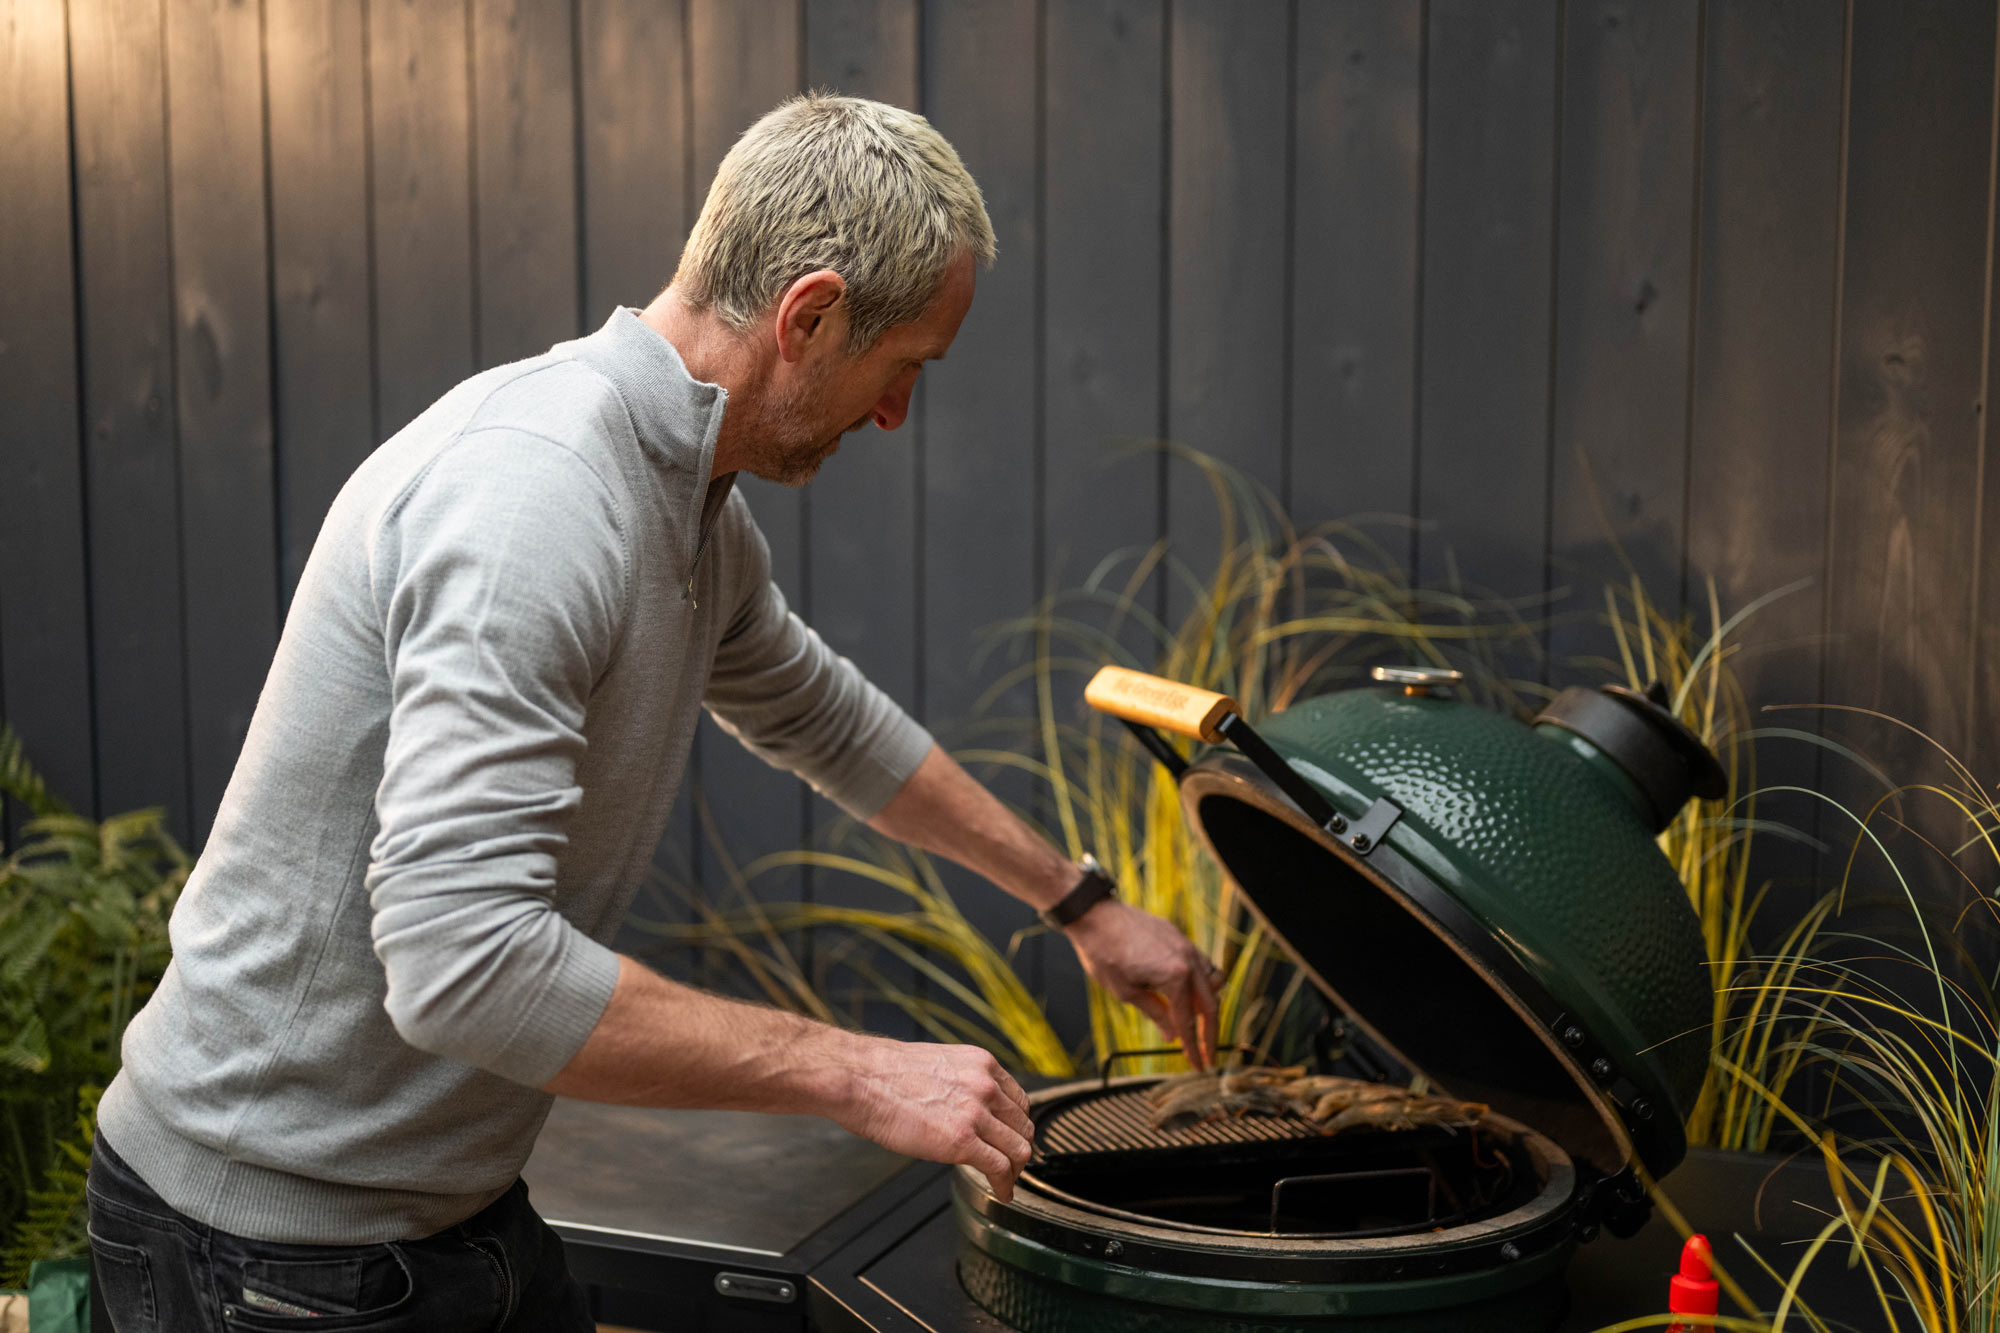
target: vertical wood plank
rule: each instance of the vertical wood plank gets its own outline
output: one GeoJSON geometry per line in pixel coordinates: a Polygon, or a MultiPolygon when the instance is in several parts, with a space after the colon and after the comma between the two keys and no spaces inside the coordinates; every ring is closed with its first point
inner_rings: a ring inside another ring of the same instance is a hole
{"type": "Polygon", "coordinates": [[[919,110],[918,0],[805,0],[806,85],[919,110]]]}
{"type": "Polygon", "coordinates": [[[173,315],[168,226],[163,38],[160,6],[153,0],[104,0],[70,7],[78,257],[82,274],[83,352],[92,626],[100,806],[106,813],[162,805],[176,834],[185,837],[191,827],[187,772],[177,464],[174,434],[173,315]]]}
{"type": "Polygon", "coordinates": [[[242,745],[277,638],[276,543],[272,483],[273,451],[267,286],[261,40],[259,7],[238,0],[172,0],[166,10],[179,461],[193,836],[204,839],[242,745]]]}
{"type": "MultiPolygon", "coordinates": [[[[1167,426],[1163,377],[1169,352],[1167,231],[1169,214],[1169,17],[1163,0],[1050,0],[1044,37],[1046,72],[1044,152],[1044,431],[1040,594],[1077,589],[1114,552],[1132,557],[1166,535],[1166,461],[1156,448],[1167,426]]],[[[1035,937],[1044,983],[1064,1037],[1075,1038],[1086,1026],[1081,975],[1071,950],[1059,940],[1035,937]]],[[[1162,646],[1129,616],[1123,646],[1144,665],[1153,665],[1162,646]]],[[[1165,612],[1164,579],[1136,591],[1149,618],[1165,612]]],[[[1079,679],[1058,681],[1072,692],[1055,706],[1081,716],[1079,679]]],[[[1109,591],[1123,592],[1136,562],[1128,557],[1109,591]]],[[[1032,699],[1011,710],[1033,715],[1032,699]]]]}
{"type": "Polygon", "coordinates": [[[72,232],[67,38],[62,9],[39,0],[6,0],[0,6],[0,169],[0,198],[7,199],[7,220],[0,230],[0,403],[0,457],[6,460],[8,518],[0,526],[0,716],[12,725],[53,790],[78,809],[91,808],[95,784],[81,442],[79,438],[76,295],[72,232]]]}
{"type": "Polygon", "coordinates": [[[332,499],[375,442],[368,249],[366,130],[362,7],[336,0],[267,0],[266,19],[273,296],[277,342],[275,364],[282,592],[288,601],[332,499]]]}
{"type": "MultiPolygon", "coordinates": [[[[1042,240],[1037,218],[1037,21],[1034,7],[1005,1],[927,3],[923,18],[925,114],[955,148],[979,185],[996,235],[995,267],[979,275],[976,297],[947,359],[925,371],[922,559],[923,706],[927,721],[947,747],[1017,742],[979,731],[973,708],[990,673],[975,670],[975,658],[992,623],[1029,608],[1036,594],[1036,289],[1042,240]]],[[[970,874],[949,881],[969,919],[1000,945],[1033,919],[1026,909],[970,874]]],[[[982,772],[1003,799],[1022,800],[1028,783],[982,772]]],[[[998,712],[1018,716],[1033,706],[1018,690],[998,705],[998,712]]]]}
{"type": "MultiPolygon", "coordinates": [[[[894,434],[885,434],[871,424],[845,438],[839,453],[812,482],[806,515],[805,558],[810,571],[812,623],[827,640],[905,707],[914,706],[916,679],[916,479],[922,446],[922,402],[913,400],[909,420],[894,434]]],[[[807,84],[914,109],[918,98],[917,0],[810,0],[805,9],[807,84]]]]}
{"type": "MultiPolygon", "coordinates": [[[[1292,5],[1286,0],[1220,5],[1201,0],[1177,0],[1171,12],[1170,145],[1167,291],[1169,340],[1167,437],[1235,468],[1277,498],[1284,490],[1288,334],[1284,294],[1290,273],[1286,226],[1292,5]]],[[[1223,522],[1206,475],[1179,464],[1168,469],[1168,522],[1176,553],[1200,579],[1218,569],[1223,522]]],[[[1168,623],[1178,625],[1197,602],[1190,588],[1169,582],[1168,623]]],[[[1234,541],[1248,535],[1236,526],[1234,541]]]]}
{"type": "MultiPolygon", "coordinates": [[[[1420,0],[1332,0],[1298,7],[1297,103],[1295,112],[1293,330],[1289,493],[1293,518],[1302,527],[1361,513],[1412,516],[1416,446],[1415,395],[1422,149],[1423,6],[1420,0]]],[[[1408,530],[1380,533],[1392,554],[1408,562],[1413,538],[1408,530]]]]}
{"type": "Polygon", "coordinates": [[[481,364],[490,366],[536,355],[579,331],[575,96],[571,0],[473,0],[473,92],[476,118],[474,187],[477,199],[478,351],[481,364]]]}
{"type": "Polygon", "coordinates": [[[1600,622],[1603,585],[1637,574],[1651,602],[1673,615],[1680,607],[1686,497],[1690,282],[1693,247],[1699,8],[1692,5],[1657,6],[1625,0],[1572,0],[1564,9],[1563,75],[1551,514],[1551,579],[1570,594],[1553,604],[1549,646],[1559,677],[1566,660],[1587,655],[1616,660],[1611,634],[1600,622]]]}
{"type": "MultiPolygon", "coordinates": [[[[698,212],[723,155],[749,125],[799,89],[803,71],[798,0],[689,0],[690,131],[693,147],[693,193],[690,201],[698,212]]],[[[700,738],[700,787],[712,810],[724,850],[740,864],[764,853],[800,846],[806,837],[813,796],[800,782],[761,763],[705,719],[700,738]]],[[[737,482],[770,544],[774,577],[796,613],[811,619],[810,584],[804,565],[802,492],[740,475],[737,482]]],[[[713,847],[704,844],[697,864],[701,887],[712,903],[726,905],[727,877],[713,847]]],[[[793,870],[766,876],[758,885],[761,896],[776,901],[803,899],[809,893],[803,876],[793,870]]]]}
{"type": "MultiPolygon", "coordinates": [[[[1045,245],[1044,301],[1046,454],[1043,493],[1043,585],[1034,592],[1079,586],[1105,556],[1119,550],[1144,550],[1162,535],[1160,456],[1134,444],[1155,440],[1162,430],[1161,393],[1166,307],[1162,287],[1165,218],[1165,15],[1162,0],[1050,0],[1046,18],[1045,245]]],[[[1012,136],[1017,126],[995,129],[1012,136]]]]}
{"type": "MultiPolygon", "coordinates": [[[[1744,649],[1732,662],[1752,707],[1814,702],[1820,689],[1822,588],[1831,421],[1842,115],[1844,12],[1836,6],[1794,6],[1781,0],[1710,0],[1706,33],[1698,281],[1695,315],[1687,585],[1697,618],[1711,578],[1726,615],[1767,593],[1806,578],[1813,586],[1759,610],[1733,638],[1744,649]]],[[[1819,774],[1816,753],[1800,743],[1773,741],[1757,748],[1759,786],[1812,786],[1819,774]]],[[[1758,815],[1811,829],[1818,810],[1795,800],[1769,796],[1759,800],[1758,815]]],[[[1803,729],[1815,724],[1809,713],[1761,719],[1803,729]]]]}
{"type": "MultiPolygon", "coordinates": [[[[918,479],[923,442],[924,386],[919,382],[905,423],[894,433],[884,433],[871,423],[844,438],[839,452],[812,481],[802,513],[804,557],[810,578],[812,624],[834,649],[853,660],[873,681],[907,709],[916,705],[918,637],[917,574],[918,479]]],[[[806,85],[918,109],[918,0],[807,0],[804,8],[806,85]]],[[[806,888],[813,901],[892,911],[908,910],[909,898],[886,886],[813,872],[806,875],[806,888]]],[[[921,988],[921,978],[905,964],[884,957],[876,963],[900,985],[921,988]]],[[[918,1029],[901,1014],[881,1018],[889,1031],[915,1036],[918,1029]]],[[[832,807],[818,802],[807,818],[831,816],[832,807]]]]}
{"type": "Polygon", "coordinates": [[[375,375],[379,389],[375,439],[393,434],[474,369],[468,29],[464,4],[428,0],[370,0],[368,37],[374,255],[375,375]]]}
{"type": "MultiPolygon", "coordinates": [[[[1510,598],[1537,597],[1543,592],[1548,511],[1550,324],[1555,138],[1557,32],[1554,6],[1534,0],[1432,0],[1426,109],[1419,481],[1418,569],[1425,582],[1480,587],[1510,598]]],[[[1531,662],[1511,662],[1510,668],[1532,676],[1540,669],[1531,662]]]]}
{"type": "Polygon", "coordinates": [[[595,329],[621,304],[643,308],[669,281],[685,238],[689,205],[685,6],[653,0],[579,0],[585,241],[585,330],[595,329]]]}
{"type": "MultiPolygon", "coordinates": [[[[1922,725],[1943,747],[1961,752],[1970,740],[1964,689],[1974,621],[1965,560],[1975,541],[1984,292],[1969,276],[1987,271],[1995,13],[1991,7],[1858,1],[1853,8],[1839,378],[1828,565],[1827,701],[1875,708],[1922,725]]],[[[1866,729],[1867,748],[1899,782],[1944,776],[1927,745],[1908,734],[1879,727],[1866,729]]]]}

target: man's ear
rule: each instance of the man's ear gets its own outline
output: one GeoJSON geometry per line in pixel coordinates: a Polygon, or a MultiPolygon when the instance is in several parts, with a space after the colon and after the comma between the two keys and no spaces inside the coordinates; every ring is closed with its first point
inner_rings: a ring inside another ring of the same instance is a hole
{"type": "Polygon", "coordinates": [[[846,334],[845,281],[836,271],[822,269],[797,278],[780,296],[776,312],[776,341],[781,358],[788,362],[801,361],[812,347],[820,345],[844,345],[846,334]]]}

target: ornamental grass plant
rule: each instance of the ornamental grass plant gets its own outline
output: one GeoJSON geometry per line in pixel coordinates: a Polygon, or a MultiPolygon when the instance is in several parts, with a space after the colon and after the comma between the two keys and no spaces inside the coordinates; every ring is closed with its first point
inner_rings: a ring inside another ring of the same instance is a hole
{"type": "MultiPolygon", "coordinates": [[[[2000,902],[1990,887],[2000,866],[2000,807],[1970,769],[1926,736],[1941,772],[1938,777],[1893,783],[1851,750],[1822,741],[1836,756],[1862,765],[1875,794],[1856,803],[1814,792],[1843,836],[1831,850],[1837,875],[1809,946],[1767,960],[1784,968],[1781,984],[1769,970],[1731,989],[1785,1019],[1780,1047],[1784,1063],[1817,1076],[1781,1087],[1735,1071],[1762,1107],[1821,1157],[1836,1206],[1813,1241],[1790,1261],[1756,1260],[1786,1281],[1770,1327],[1836,1328],[1842,1313],[1811,1309],[1798,1295],[1814,1264],[1840,1263],[1865,1273],[1887,1327],[1945,1333],[2000,1331],[2000,1013],[1989,959],[2000,902]],[[1950,911],[1935,892],[1939,882],[1960,884],[1963,901],[1950,911]],[[1958,828],[1958,839],[1939,841],[1924,834],[1939,825],[1958,828]]],[[[1881,713],[1851,709],[1893,729],[1916,730],[1881,713]]]]}

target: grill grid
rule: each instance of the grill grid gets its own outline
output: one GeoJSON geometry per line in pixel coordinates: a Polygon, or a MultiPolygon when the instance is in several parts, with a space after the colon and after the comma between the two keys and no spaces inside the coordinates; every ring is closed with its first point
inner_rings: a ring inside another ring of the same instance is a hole
{"type": "Polygon", "coordinates": [[[1152,1110],[1142,1086],[1086,1094],[1053,1105],[1037,1125],[1034,1160],[1048,1162],[1103,1154],[1310,1140],[1322,1137],[1315,1123],[1297,1115],[1231,1117],[1172,1130],[1157,1130],[1151,1123],[1152,1110]]]}

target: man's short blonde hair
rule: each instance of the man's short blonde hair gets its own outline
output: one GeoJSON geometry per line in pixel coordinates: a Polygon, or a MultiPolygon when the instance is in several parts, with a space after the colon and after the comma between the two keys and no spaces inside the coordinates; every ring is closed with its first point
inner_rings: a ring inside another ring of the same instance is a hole
{"type": "Polygon", "coordinates": [[[921,317],[957,255],[969,252],[983,267],[993,262],[996,240],[979,189],[950,144],[920,115],[878,102],[814,92],[788,100],[749,127],[722,161],[672,282],[691,309],[710,311],[739,333],[770,309],[792,282],[809,273],[829,268],[845,280],[851,354],[868,349],[889,328],[921,317]]]}

